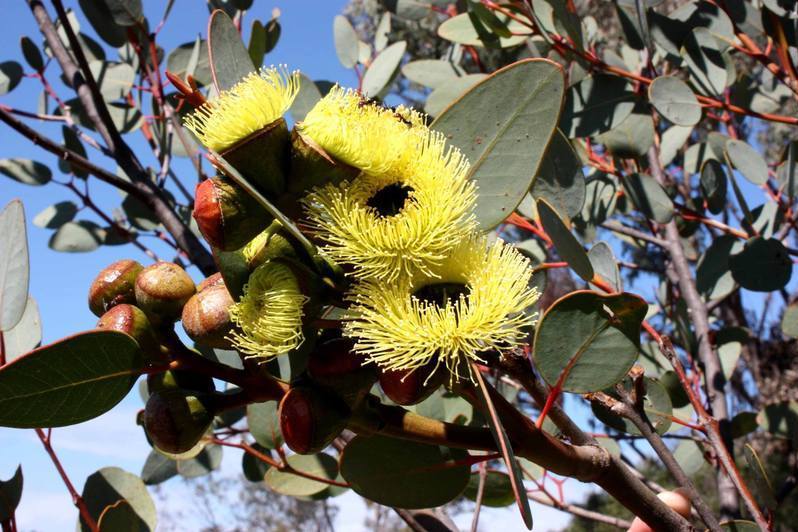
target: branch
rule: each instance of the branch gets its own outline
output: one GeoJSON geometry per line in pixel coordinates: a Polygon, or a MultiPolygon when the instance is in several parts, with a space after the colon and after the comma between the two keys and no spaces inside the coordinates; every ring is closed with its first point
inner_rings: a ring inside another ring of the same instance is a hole
{"type": "Polygon", "coordinates": [[[574,504],[560,502],[543,493],[537,493],[533,492],[528,494],[529,499],[540,504],[571,514],[575,516],[616,527],[625,530],[631,526],[631,522],[623,519],[602,514],[597,512],[591,511],[574,504]]]}

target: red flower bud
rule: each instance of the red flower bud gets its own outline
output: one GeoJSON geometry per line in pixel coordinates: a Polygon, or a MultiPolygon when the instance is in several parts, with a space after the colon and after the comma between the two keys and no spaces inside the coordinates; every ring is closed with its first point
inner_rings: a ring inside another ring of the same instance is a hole
{"type": "Polygon", "coordinates": [[[202,234],[211,245],[221,250],[230,251],[240,248],[266,228],[272,220],[271,216],[258,204],[256,200],[235,184],[221,177],[215,177],[200,183],[196,188],[193,215],[202,234]]]}
{"type": "Polygon", "coordinates": [[[345,427],[351,412],[343,400],[332,394],[316,388],[306,387],[297,387],[289,390],[280,402],[279,408],[280,428],[286,445],[295,452],[301,454],[311,454],[319,452],[330,444],[341,432],[345,427]]]}
{"type": "Polygon", "coordinates": [[[420,403],[427,398],[443,384],[448,374],[446,371],[436,371],[435,361],[415,370],[394,371],[384,370],[380,372],[379,381],[382,389],[386,396],[398,405],[408,406],[420,403]]]}

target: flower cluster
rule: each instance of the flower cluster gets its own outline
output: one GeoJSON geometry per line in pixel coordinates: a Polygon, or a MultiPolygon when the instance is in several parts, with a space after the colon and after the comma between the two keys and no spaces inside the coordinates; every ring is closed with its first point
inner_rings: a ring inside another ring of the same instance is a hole
{"type": "MultiPolygon", "coordinates": [[[[319,150],[326,159],[355,170],[349,178],[310,187],[300,201],[302,222],[318,245],[322,257],[341,266],[351,281],[346,294],[342,334],[354,341],[354,352],[386,370],[413,371],[421,367],[446,368],[452,380],[471,376],[471,362],[483,360],[486,352],[512,348],[523,342],[536,318],[529,310],[539,296],[530,285],[532,270],[526,258],[501,240],[491,243],[479,232],[474,212],[478,192],[469,177],[469,163],[459,149],[448,145],[444,136],[427,127],[427,116],[406,107],[388,108],[353,91],[335,86],[296,125],[294,134],[319,150]]],[[[303,322],[308,319],[309,294],[282,257],[292,254],[290,242],[272,226],[242,249],[242,257],[253,268],[240,300],[230,308],[231,320],[239,327],[230,339],[243,354],[265,360],[298,347],[303,340],[303,322]]],[[[272,69],[250,76],[195,112],[186,123],[210,149],[226,149],[241,142],[283,115],[297,91],[295,77],[272,69]]]]}

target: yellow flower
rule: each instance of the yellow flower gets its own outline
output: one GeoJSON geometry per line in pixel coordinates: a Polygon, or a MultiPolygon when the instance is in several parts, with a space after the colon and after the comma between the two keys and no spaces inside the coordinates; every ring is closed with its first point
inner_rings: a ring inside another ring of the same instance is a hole
{"type": "Polygon", "coordinates": [[[529,286],[532,270],[528,260],[513,247],[499,240],[488,249],[485,237],[473,236],[458,245],[444,263],[433,269],[434,276],[415,275],[409,279],[391,284],[364,282],[354,287],[345,334],[356,341],[355,350],[386,370],[413,370],[432,362],[437,368],[444,364],[454,381],[461,378],[463,370],[470,376],[470,361],[482,361],[482,352],[512,348],[522,343],[528,333],[525,328],[535,325],[536,315],[524,311],[534,304],[539,296],[536,288],[529,286]]]}
{"type": "Polygon", "coordinates": [[[219,153],[282,117],[291,105],[299,89],[300,78],[297,71],[289,74],[285,67],[277,68],[273,67],[250,73],[230,89],[221,93],[216,99],[208,101],[184,119],[185,126],[194,133],[204,146],[219,153]]]}
{"type": "Polygon", "coordinates": [[[452,248],[475,228],[476,222],[473,213],[476,197],[475,186],[467,177],[469,165],[459,150],[447,148],[443,134],[428,132],[409,152],[400,165],[395,163],[390,171],[383,173],[364,172],[353,180],[316,189],[303,200],[312,227],[318,231],[318,237],[324,244],[322,250],[335,261],[353,265],[359,278],[392,281],[419,271],[428,274],[447,257],[452,248]]]}
{"type": "Polygon", "coordinates": [[[283,257],[296,255],[294,249],[290,242],[284,237],[276,232],[275,227],[269,227],[254,238],[242,248],[242,252],[244,259],[251,269],[273,259],[283,257]]]}
{"type": "Polygon", "coordinates": [[[261,265],[252,272],[240,301],[231,306],[229,311],[231,319],[242,332],[233,331],[229,338],[236,348],[248,358],[255,358],[265,362],[278,355],[286,353],[300,345],[304,339],[302,329],[303,307],[307,299],[301,292],[297,279],[289,267],[279,262],[271,261],[261,265]]]}
{"type": "Polygon", "coordinates": [[[403,106],[392,109],[384,107],[371,100],[365,99],[355,91],[335,86],[320,100],[297,126],[300,131],[337,159],[362,171],[374,174],[389,173],[395,165],[412,152],[419,138],[428,132],[423,114],[403,106]]]}

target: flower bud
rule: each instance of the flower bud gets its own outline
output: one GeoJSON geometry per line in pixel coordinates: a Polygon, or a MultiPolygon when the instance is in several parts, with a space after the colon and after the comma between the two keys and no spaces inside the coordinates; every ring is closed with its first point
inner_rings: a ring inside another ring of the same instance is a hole
{"type": "Polygon", "coordinates": [[[116,305],[127,303],[135,303],[134,285],[136,277],[144,267],[135,260],[125,259],[113,263],[100,272],[90,287],[88,301],[90,310],[99,317],[116,305]]]}
{"type": "Polygon", "coordinates": [[[97,324],[98,329],[118,331],[131,336],[138,344],[146,358],[156,361],[164,359],[154,330],[150,321],[145,313],[137,307],[129,304],[120,304],[112,308],[101,317],[97,324]]]}
{"type": "Polygon", "coordinates": [[[196,445],[207,431],[213,421],[213,413],[208,410],[205,405],[208,401],[208,396],[198,394],[194,395],[177,390],[169,390],[151,394],[145,406],[144,419],[144,427],[152,442],[160,449],[166,452],[176,454],[186,452],[196,445]]]}
{"type": "Polygon", "coordinates": [[[322,343],[316,347],[309,357],[307,369],[310,376],[316,383],[334,392],[343,399],[353,409],[369,391],[377,379],[377,370],[373,364],[364,365],[365,357],[353,352],[353,341],[345,338],[336,338],[322,343]]]}
{"type": "Polygon", "coordinates": [[[203,236],[213,246],[226,252],[240,248],[266,228],[271,221],[271,216],[247,193],[237,185],[221,177],[214,177],[198,184],[195,193],[195,203],[193,215],[203,236]]]}
{"type": "Polygon", "coordinates": [[[226,287],[222,284],[212,286],[201,291],[191,297],[183,308],[182,317],[182,324],[188,336],[198,344],[212,348],[231,349],[231,342],[226,339],[234,327],[230,319],[229,309],[234,303],[226,287]]]}
{"type": "Polygon", "coordinates": [[[158,262],[142,270],[136,279],[135,288],[135,295],[138,306],[147,313],[150,318],[155,317],[167,321],[175,321],[180,315],[183,307],[189,299],[195,292],[195,286],[193,281],[181,267],[175,264],[166,262],[158,262]]]}
{"type": "Polygon", "coordinates": [[[333,394],[316,388],[306,387],[296,387],[289,390],[280,402],[279,408],[280,428],[286,445],[295,452],[301,454],[311,454],[319,452],[330,444],[341,432],[345,428],[351,412],[343,400],[333,394]]]}
{"type": "Polygon", "coordinates": [[[447,376],[447,371],[437,371],[434,361],[414,370],[403,370],[399,371],[381,370],[379,377],[380,386],[387,397],[396,404],[406,406],[418,404],[427,398],[443,384],[447,376]]]}
{"type": "Polygon", "coordinates": [[[221,272],[216,272],[202,281],[197,285],[197,292],[201,292],[207,288],[219,285],[223,285],[224,281],[221,272]]]}
{"type": "Polygon", "coordinates": [[[184,370],[169,370],[159,373],[152,373],[147,376],[147,389],[150,395],[157,392],[161,392],[178,389],[185,391],[202,392],[211,392],[215,391],[215,386],[211,377],[206,375],[184,370]]]}

